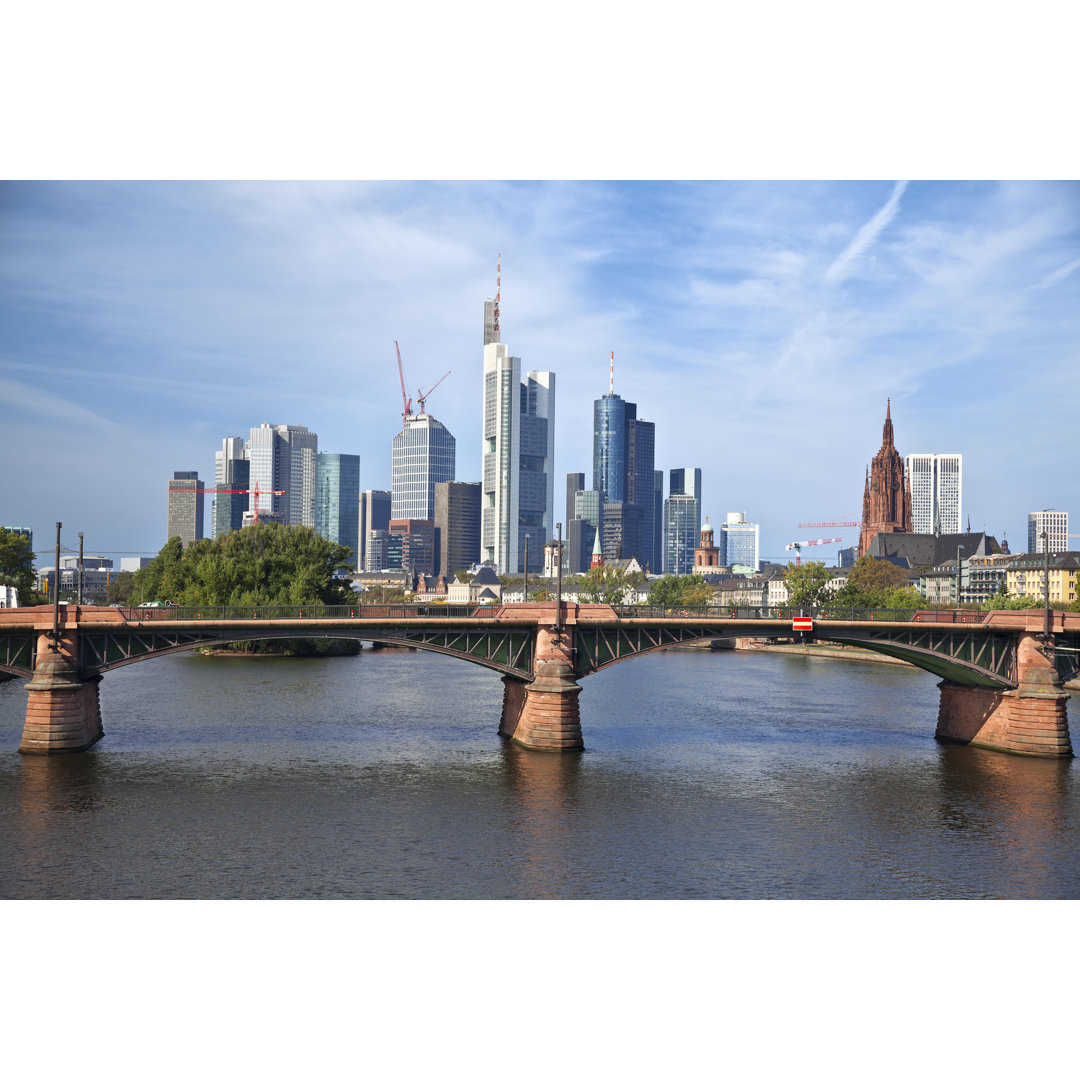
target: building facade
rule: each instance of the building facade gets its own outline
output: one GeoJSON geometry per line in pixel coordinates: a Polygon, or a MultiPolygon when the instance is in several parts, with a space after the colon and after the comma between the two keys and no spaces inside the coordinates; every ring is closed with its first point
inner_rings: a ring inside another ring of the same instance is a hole
{"type": "Polygon", "coordinates": [[[401,520],[410,519],[434,521],[435,484],[455,481],[456,441],[448,429],[428,413],[406,416],[402,431],[393,439],[391,519],[401,520]]]}
{"type": "Polygon", "coordinates": [[[360,460],[358,455],[319,453],[316,460],[316,532],[321,536],[350,550],[352,569],[361,569],[358,558],[360,460]]]}
{"type": "Polygon", "coordinates": [[[863,508],[858,557],[865,555],[873,539],[878,533],[899,532],[911,532],[911,493],[905,479],[904,463],[894,445],[894,433],[889,400],[883,428],[882,445],[867,471],[864,490],[863,508]]]}
{"type": "Polygon", "coordinates": [[[746,522],[746,512],[728,512],[724,523],[721,527],[720,550],[720,565],[733,567],[737,566],[748,567],[755,572],[759,569],[759,524],[746,522]]]}
{"type": "MultiPolygon", "coordinates": [[[[253,493],[259,491],[258,520],[276,520],[287,525],[304,525],[314,528],[316,523],[316,465],[318,450],[318,436],[302,425],[274,425],[264,423],[256,428],[251,428],[247,445],[247,455],[249,462],[249,485],[253,493]],[[269,519],[267,511],[279,516],[269,519]]],[[[255,494],[251,494],[247,510],[256,511],[255,494]]]]}
{"type": "Polygon", "coordinates": [[[1080,552],[1067,552],[1050,553],[1048,573],[1046,553],[1038,555],[1031,553],[1012,557],[1006,567],[1006,588],[1009,595],[1015,597],[1034,597],[1042,603],[1047,592],[1050,604],[1067,605],[1077,600],[1080,581],[1080,552]]]}
{"type": "Polygon", "coordinates": [[[519,516],[519,549],[522,553],[518,571],[525,571],[524,556],[525,538],[528,537],[529,563],[528,572],[537,572],[542,569],[544,543],[553,536],[554,476],[555,376],[552,372],[529,371],[521,387],[520,433],[518,466],[519,476],[518,512],[519,516]]]}
{"type": "Polygon", "coordinates": [[[668,497],[664,504],[664,546],[663,573],[680,575],[692,573],[694,564],[694,552],[700,538],[700,501],[692,495],[686,494],[675,494],[668,497]]]}
{"type": "Polygon", "coordinates": [[[911,532],[923,534],[954,534],[962,532],[962,454],[910,454],[905,457],[906,474],[911,494],[911,532]]]}
{"type": "Polygon", "coordinates": [[[388,531],[391,514],[391,495],[389,491],[367,489],[360,495],[357,545],[359,569],[363,571],[382,569],[371,565],[368,556],[371,534],[373,530],[388,531]]]}
{"type": "Polygon", "coordinates": [[[459,571],[467,569],[480,560],[481,482],[440,482],[435,485],[434,538],[436,573],[448,580],[459,571]]]}
{"type": "MultiPolygon", "coordinates": [[[[401,546],[400,551],[400,568],[412,576],[434,574],[434,521],[419,519],[391,519],[389,523],[389,539],[399,538],[401,546]]],[[[392,564],[394,559],[387,560],[392,564]]]]}
{"type": "Polygon", "coordinates": [[[1027,549],[1029,553],[1045,552],[1048,546],[1050,553],[1068,551],[1068,512],[1054,510],[1045,510],[1038,512],[1031,512],[1028,516],[1028,542],[1027,549]],[[1044,541],[1042,532],[1047,532],[1048,536],[1044,541]]]}
{"type": "Polygon", "coordinates": [[[249,508],[250,466],[245,440],[241,437],[228,437],[223,440],[222,449],[215,453],[215,487],[219,489],[233,489],[229,491],[218,490],[212,501],[212,537],[217,537],[242,528],[244,512],[249,508]]]}
{"type": "Polygon", "coordinates": [[[195,541],[203,538],[203,505],[204,495],[199,491],[203,486],[196,471],[176,471],[169,483],[168,498],[167,539],[178,535],[184,547],[195,541]]]}

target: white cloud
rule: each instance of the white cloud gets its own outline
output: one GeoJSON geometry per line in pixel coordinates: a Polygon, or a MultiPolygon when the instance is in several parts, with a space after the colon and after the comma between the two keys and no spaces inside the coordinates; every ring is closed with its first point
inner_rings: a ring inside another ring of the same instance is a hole
{"type": "Polygon", "coordinates": [[[824,284],[835,285],[840,283],[851,273],[852,263],[865,253],[894,218],[899,210],[900,200],[907,186],[908,181],[897,181],[888,201],[870,220],[863,225],[849,244],[827,269],[823,277],[824,284]]]}

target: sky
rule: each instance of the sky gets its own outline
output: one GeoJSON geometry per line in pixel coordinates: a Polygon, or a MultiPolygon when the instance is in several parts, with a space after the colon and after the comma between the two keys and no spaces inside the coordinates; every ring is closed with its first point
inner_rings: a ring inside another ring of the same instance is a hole
{"type": "MultiPolygon", "coordinates": [[[[1072,438],[1080,411],[1080,188],[1077,182],[894,181],[130,182],[0,182],[0,392],[6,412],[1,431],[0,524],[32,527],[40,566],[62,520],[64,547],[76,548],[82,530],[87,553],[155,553],[166,540],[166,488],[174,470],[197,470],[209,487],[220,441],[263,423],[301,424],[318,433],[320,450],[360,455],[362,488],[390,488],[391,445],[403,411],[394,342],[399,342],[411,398],[449,371],[426,405],[457,439],[457,480],[479,480],[483,302],[495,294],[497,256],[502,253],[501,338],[527,369],[556,372],[555,520],[564,520],[565,473],[583,470],[592,483],[592,402],[608,390],[610,352],[615,352],[615,390],[656,425],[656,468],[701,467],[704,513],[715,523],[734,510],[761,524],[761,557],[786,561],[790,541],[836,536],[854,544],[857,529],[799,530],[798,522],[859,519],[866,467],[878,449],[889,399],[899,452],[962,453],[964,519],[1023,551],[1028,511],[1050,508],[1069,510],[1080,532],[1080,490],[1072,438]]],[[[836,543],[819,554],[835,564],[836,543]]]]}

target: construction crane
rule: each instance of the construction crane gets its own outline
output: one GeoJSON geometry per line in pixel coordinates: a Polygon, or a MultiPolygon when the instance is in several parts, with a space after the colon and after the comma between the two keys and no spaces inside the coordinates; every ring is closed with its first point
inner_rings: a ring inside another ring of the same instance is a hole
{"type": "Polygon", "coordinates": [[[417,400],[419,404],[419,415],[425,415],[425,404],[427,399],[436,387],[450,375],[452,371],[448,371],[434,384],[425,393],[418,389],[417,394],[417,400]]]}
{"type": "Polygon", "coordinates": [[[254,524],[258,524],[260,511],[259,506],[259,499],[261,495],[282,495],[286,494],[285,490],[271,490],[261,491],[258,485],[253,489],[241,489],[222,487],[195,489],[181,487],[175,488],[171,486],[168,490],[169,494],[211,494],[215,495],[224,494],[243,494],[253,496],[252,502],[254,513],[254,524]]]}
{"type": "Polygon", "coordinates": [[[817,522],[799,523],[797,527],[801,529],[806,528],[822,528],[845,527],[860,527],[862,522],[856,521],[825,521],[823,522],[817,522]]]}
{"type": "Polygon", "coordinates": [[[407,395],[405,380],[400,350],[397,340],[395,340],[395,347],[397,354],[397,364],[399,372],[403,405],[403,428],[408,418],[412,413],[411,405],[412,401],[407,395]]]}
{"type": "Polygon", "coordinates": [[[786,550],[796,550],[796,566],[801,566],[801,548],[840,542],[844,542],[842,537],[837,537],[828,539],[816,539],[792,542],[786,546],[786,550]]]}

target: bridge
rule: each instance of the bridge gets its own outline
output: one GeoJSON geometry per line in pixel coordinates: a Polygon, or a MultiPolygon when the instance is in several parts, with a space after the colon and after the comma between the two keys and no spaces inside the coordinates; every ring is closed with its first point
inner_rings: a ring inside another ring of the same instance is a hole
{"type": "Polygon", "coordinates": [[[486,607],[414,604],[254,608],[213,606],[120,609],[69,605],[0,610],[0,672],[27,678],[28,703],[20,752],[48,754],[86,750],[103,736],[99,687],[107,671],[163,655],[238,642],[290,638],[338,638],[402,645],[452,656],[500,672],[505,686],[499,734],[534,750],[562,751],[583,749],[578,698],[583,677],[639,655],[674,647],[744,638],[792,638],[852,645],[901,659],[941,677],[937,738],[1034,756],[1068,756],[1072,753],[1063,683],[1077,676],[1080,650],[1080,615],[1038,611],[833,611],[813,619],[808,630],[795,632],[796,610],[619,607],[551,602],[486,607]]]}

